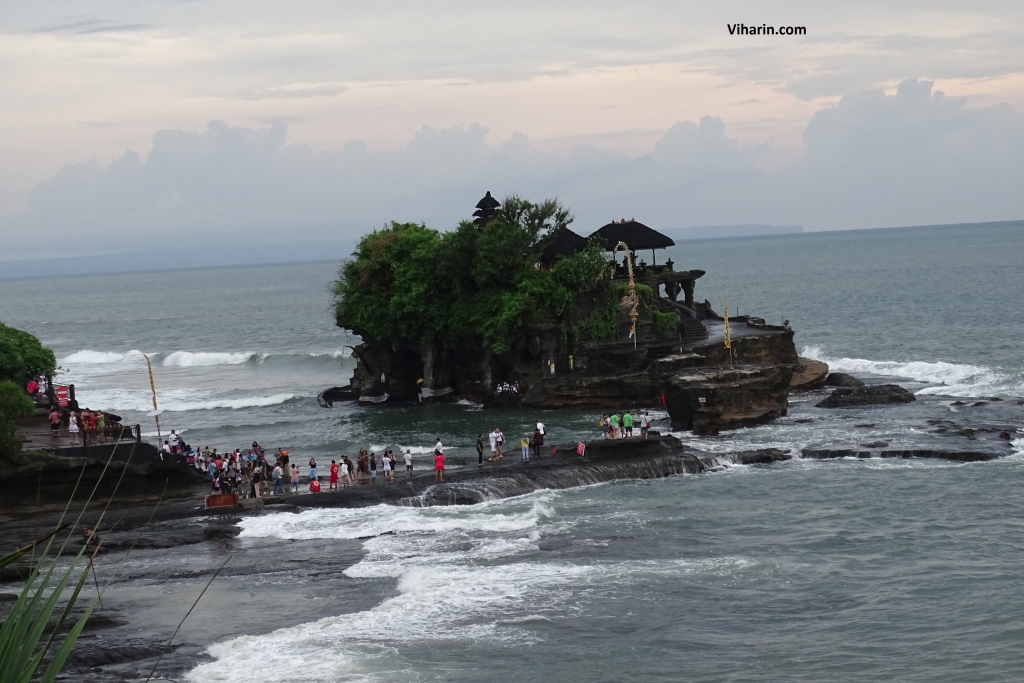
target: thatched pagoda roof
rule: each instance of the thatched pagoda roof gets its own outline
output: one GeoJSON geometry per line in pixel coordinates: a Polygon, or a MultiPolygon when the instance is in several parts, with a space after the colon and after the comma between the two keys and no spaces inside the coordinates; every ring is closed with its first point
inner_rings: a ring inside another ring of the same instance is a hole
{"type": "Polygon", "coordinates": [[[499,213],[501,204],[487,191],[485,196],[476,205],[476,211],[472,214],[475,218],[473,222],[479,227],[482,227],[499,213]]]}
{"type": "Polygon", "coordinates": [[[558,257],[565,256],[570,256],[584,249],[588,246],[588,241],[574,232],[566,228],[561,228],[554,236],[544,249],[541,256],[541,262],[554,262],[558,257]]]}
{"type": "Polygon", "coordinates": [[[647,226],[632,219],[628,220],[623,220],[609,223],[593,233],[590,238],[596,237],[600,245],[610,252],[620,241],[625,243],[631,251],[651,249],[660,249],[674,246],[675,242],[669,237],[647,226]]]}

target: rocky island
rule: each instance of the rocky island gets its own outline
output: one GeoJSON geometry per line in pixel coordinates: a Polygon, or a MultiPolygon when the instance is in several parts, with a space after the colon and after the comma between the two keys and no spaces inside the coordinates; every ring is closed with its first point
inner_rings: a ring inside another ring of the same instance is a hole
{"type": "Polygon", "coordinates": [[[790,326],[775,326],[753,316],[728,317],[694,296],[697,281],[706,273],[701,270],[677,270],[670,259],[658,264],[658,251],[674,245],[673,240],[633,219],[612,221],[585,238],[570,230],[571,214],[554,200],[536,204],[513,196],[500,203],[488,193],[477,205],[474,221],[463,221],[453,232],[439,232],[418,224],[394,224],[365,236],[335,284],[336,323],[362,339],[353,349],[357,364],[350,386],[328,389],[319,396],[322,406],[344,399],[370,404],[467,400],[488,405],[558,408],[577,406],[666,407],[674,429],[709,434],[731,428],[756,424],[787,414],[789,390],[822,385],[828,366],[798,359],[790,326]],[[651,264],[637,257],[650,251],[651,264]]]}

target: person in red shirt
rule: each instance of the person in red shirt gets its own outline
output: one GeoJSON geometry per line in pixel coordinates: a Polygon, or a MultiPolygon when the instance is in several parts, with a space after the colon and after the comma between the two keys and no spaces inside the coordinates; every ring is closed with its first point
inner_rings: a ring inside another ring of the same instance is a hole
{"type": "Polygon", "coordinates": [[[434,454],[435,481],[439,482],[443,482],[444,460],[444,454],[440,451],[436,450],[434,454]]]}
{"type": "Polygon", "coordinates": [[[319,493],[321,488],[319,480],[315,478],[311,480],[309,489],[311,493],[315,494],[319,493]]]}
{"type": "Polygon", "coordinates": [[[332,459],[329,473],[329,491],[338,491],[339,474],[340,468],[336,461],[332,459]]]}

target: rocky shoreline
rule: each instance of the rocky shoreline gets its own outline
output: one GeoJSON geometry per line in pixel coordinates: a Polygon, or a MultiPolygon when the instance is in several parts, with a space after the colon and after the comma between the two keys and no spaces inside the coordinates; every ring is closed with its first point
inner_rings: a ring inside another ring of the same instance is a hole
{"type": "MultiPolygon", "coordinates": [[[[257,634],[358,609],[369,609],[387,594],[340,575],[363,556],[361,540],[325,539],[299,543],[269,539],[239,538],[239,521],[245,516],[333,507],[363,507],[386,503],[403,506],[468,505],[549,489],[561,489],[625,480],[640,480],[720,471],[736,465],[771,467],[800,460],[842,463],[923,458],[964,466],[1014,454],[1020,408],[1016,401],[992,397],[985,400],[952,402],[925,395],[912,402],[833,409],[815,407],[828,396],[830,388],[817,388],[799,396],[793,413],[775,422],[784,426],[828,420],[843,426],[842,441],[771,448],[730,448],[733,436],[694,441],[717,452],[692,448],[674,437],[588,442],[585,460],[576,455],[575,444],[566,444],[525,466],[513,457],[478,468],[474,463],[448,470],[445,484],[435,485],[430,471],[388,486],[361,485],[336,493],[288,495],[245,504],[251,509],[214,511],[203,508],[207,485],[183,480],[177,488],[162,489],[167,477],[136,477],[146,487],[136,486],[119,498],[99,526],[104,548],[95,562],[100,583],[117,576],[72,657],[65,680],[87,681],[144,680],[184,612],[228,556],[232,558],[211,586],[175,644],[165,652],[158,674],[173,678],[206,660],[205,647],[240,633],[257,634]],[[262,581],[286,582],[293,571],[309,577],[298,603],[292,591],[259,591],[262,581]],[[879,438],[877,424],[892,420],[914,427],[915,440],[879,438]]],[[[53,496],[39,509],[32,490],[16,506],[7,495],[0,507],[4,532],[0,550],[16,546],[55,526],[61,506],[53,496]]],[[[15,567],[0,574],[0,612],[17,589],[22,571],[15,567]]],[[[94,527],[103,506],[98,502],[83,513],[80,526],[94,527]]],[[[80,530],[73,533],[71,547],[81,547],[80,530]]],[[[751,439],[739,438],[735,444],[751,443],[751,439]]]]}

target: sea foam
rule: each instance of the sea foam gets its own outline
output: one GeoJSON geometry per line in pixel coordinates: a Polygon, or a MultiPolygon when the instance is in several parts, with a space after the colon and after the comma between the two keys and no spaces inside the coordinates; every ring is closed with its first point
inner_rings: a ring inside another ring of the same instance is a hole
{"type": "Polygon", "coordinates": [[[563,533],[578,523],[561,518],[556,503],[565,492],[542,491],[528,496],[467,507],[409,508],[383,505],[358,509],[315,509],[296,514],[278,513],[243,519],[241,536],[298,539],[374,537],[364,542],[365,557],[343,573],[354,578],[395,577],[398,592],[371,609],[327,618],[255,637],[245,636],[213,645],[208,651],[216,660],[200,665],[187,676],[194,683],[233,680],[321,681],[326,680],[404,680],[409,671],[393,656],[380,657],[381,650],[416,643],[485,641],[516,646],[538,639],[532,624],[556,622],[586,609],[589,605],[625,585],[702,572],[728,574],[745,568],[749,561],[729,559],[610,562],[547,562],[538,544],[544,534],[563,533]],[[258,670],[248,665],[259,659],[258,670]]]}
{"type": "Polygon", "coordinates": [[[830,371],[900,378],[936,385],[918,390],[917,394],[939,395],[972,398],[1003,394],[1012,395],[1024,395],[1024,378],[1000,370],[977,365],[919,361],[878,361],[855,358],[833,358],[826,355],[819,346],[805,346],[800,354],[804,357],[828,363],[830,371]]]}

